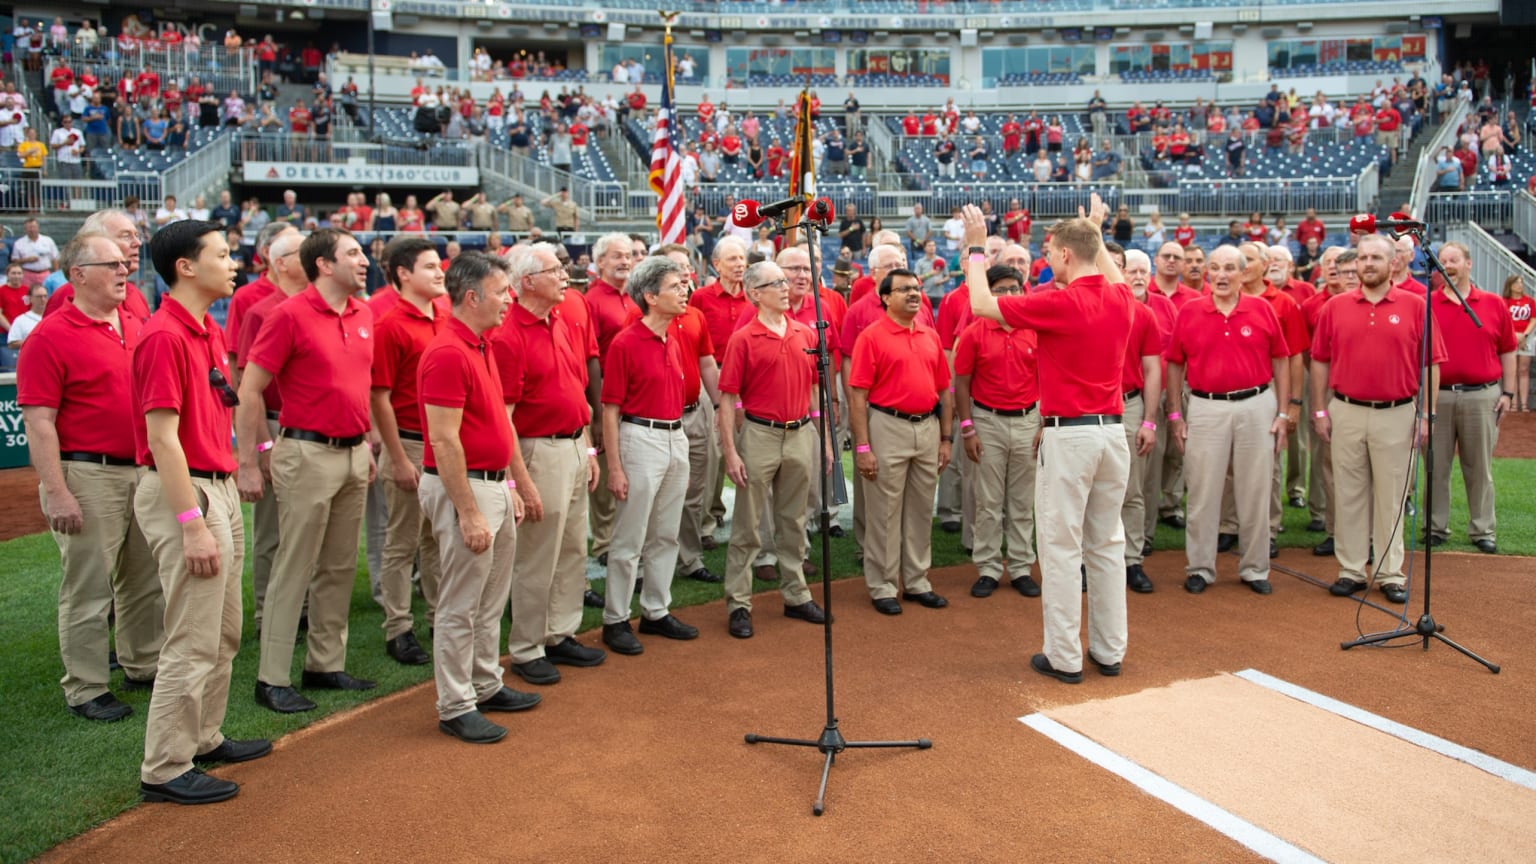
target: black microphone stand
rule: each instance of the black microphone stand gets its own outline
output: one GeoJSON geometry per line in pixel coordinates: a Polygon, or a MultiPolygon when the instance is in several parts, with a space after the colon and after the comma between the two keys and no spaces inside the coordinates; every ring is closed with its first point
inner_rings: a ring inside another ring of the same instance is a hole
{"type": "MultiPolygon", "coordinates": [[[[1438,273],[1443,283],[1459,301],[1464,313],[1481,329],[1483,324],[1458,290],[1427,241],[1427,226],[1406,229],[1402,233],[1413,236],[1425,253],[1431,272],[1426,282],[1425,307],[1419,374],[1421,397],[1418,410],[1428,416],[1428,434],[1424,443],[1425,483],[1424,512],[1433,513],[1435,472],[1433,435],[1436,418],[1429,410],[1434,322],[1432,307],[1435,293],[1433,274],[1438,273]]],[[[1423,591],[1423,612],[1411,628],[1401,626],[1395,629],[1366,635],[1341,644],[1342,651],[1361,645],[1373,645],[1404,637],[1422,640],[1423,650],[1428,651],[1432,637],[1482,665],[1495,675],[1501,671],[1499,666],[1443,635],[1444,627],[1436,621],[1431,612],[1432,563],[1433,550],[1426,527],[1424,534],[1423,591]]],[[[1401,623],[1407,625],[1406,617],[1401,623]]]]}
{"type": "MultiPolygon", "coordinates": [[[[813,815],[822,816],[825,810],[824,803],[830,770],[837,755],[848,748],[905,748],[928,749],[933,743],[927,739],[896,741],[846,741],[841,732],[834,707],[834,696],[830,540],[830,502],[832,490],[829,476],[834,469],[840,471],[840,465],[823,465],[819,478],[821,497],[819,516],[821,545],[821,564],[824,613],[825,725],[817,739],[796,739],[747,734],[744,741],[749,744],[764,743],[817,748],[825,757],[818,792],[812,808],[813,815]]],[[[831,425],[833,380],[827,331],[830,326],[820,299],[821,286],[817,234],[822,229],[815,221],[808,219],[795,226],[803,231],[811,268],[811,295],[815,304],[817,347],[808,351],[816,356],[819,390],[817,427],[822,443],[816,460],[821,463],[836,431],[831,425]]],[[[833,446],[834,455],[841,450],[833,446]]]]}

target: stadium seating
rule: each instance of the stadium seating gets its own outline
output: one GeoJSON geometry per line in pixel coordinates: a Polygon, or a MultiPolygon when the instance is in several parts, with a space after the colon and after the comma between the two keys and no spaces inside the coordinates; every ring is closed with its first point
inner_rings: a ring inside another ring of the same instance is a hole
{"type": "Polygon", "coordinates": [[[1390,61],[1349,61],[1320,64],[1293,65],[1288,67],[1270,67],[1271,78],[1288,78],[1343,75],[1398,75],[1404,72],[1402,63],[1390,61]]]}
{"type": "MultiPolygon", "coordinates": [[[[431,159],[438,164],[468,165],[473,163],[473,152],[461,142],[446,141],[417,132],[414,126],[414,109],[407,107],[379,107],[374,117],[375,128],[387,143],[391,143],[403,150],[419,150],[424,147],[432,151],[431,159]]],[[[613,182],[619,178],[602,149],[593,141],[584,153],[573,152],[571,170],[574,175],[599,182],[613,182]]],[[[537,142],[544,128],[544,118],[534,110],[525,113],[531,138],[537,142]]],[[[493,145],[504,150],[509,146],[508,134],[505,129],[491,131],[488,140],[493,145]]],[[[541,163],[549,164],[547,149],[536,144],[531,151],[531,156],[541,163]]],[[[358,125],[367,126],[369,116],[366,108],[359,108],[358,125]]]]}

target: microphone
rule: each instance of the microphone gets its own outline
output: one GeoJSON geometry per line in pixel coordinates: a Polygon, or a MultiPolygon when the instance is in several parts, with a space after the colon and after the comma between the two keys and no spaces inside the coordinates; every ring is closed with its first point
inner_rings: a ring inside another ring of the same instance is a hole
{"type": "Polygon", "coordinates": [[[830,199],[823,197],[817,197],[810,205],[805,216],[807,221],[828,225],[834,221],[834,208],[830,199]]]}
{"type": "Polygon", "coordinates": [[[792,208],[806,203],[802,197],[793,197],[764,206],[752,199],[742,199],[735,204],[732,211],[732,219],[737,226],[744,228],[754,228],[771,218],[777,218],[792,208]]]}
{"type": "Polygon", "coordinates": [[[1388,219],[1379,220],[1372,214],[1363,214],[1352,217],[1349,222],[1349,230],[1351,234],[1358,233],[1375,233],[1379,230],[1386,230],[1390,232],[1397,233],[1413,230],[1422,230],[1426,227],[1425,223],[1413,219],[1409,214],[1401,212],[1394,212],[1388,219]]]}

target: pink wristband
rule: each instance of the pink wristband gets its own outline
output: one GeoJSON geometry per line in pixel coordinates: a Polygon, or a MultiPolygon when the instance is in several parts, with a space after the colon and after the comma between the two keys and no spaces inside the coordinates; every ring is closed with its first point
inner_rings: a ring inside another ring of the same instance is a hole
{"type": "Polygon", "coordinates": [[[871,446],[866,444],[864,445],[859,445],[855,447],[855,453],[867,453],[871,452],[871,446]]]}
{"type": "Polygon", "coordinates": [[[1167,416],[1170,421],[1179,420],[1183,419],[1181,413],[1176,411],[1174,412],[1170,412],[1167,416]]]}
{"type": "Polygon", "coordinates": [[[742,401],[736,401],[734,404],[735,409],[739,410],[742,409],[743,405],[742,401]]]}
{"type": "Polygon", "coordinates": [[[200,507],[195,507],[177,515],[177,520],[179,524],[185,524],[199,518],[202,518],[204,514],[200,507]]]}
{"type": "Polygon", "coordinates": [[[1327,410],[1319,410],[1314,412],[1313,417],[1319,419],[1327,418],[1329,416],[1327,410]]]}
{"type": "Polygon", "coordinates": [[[973,426],[973,421],[969,419],[965,419],[960,421],[960,427],[963,429],[973,426]]]}
{"type": "Polygon", "coordinates": [[[1147,429],[1155,431],[1157,428],[1157,423],[1150,421],[1143,421],[1141,425],[1142,429],[1147,429]]]}
{"type": "Polygon", "coordinates": [[[274,448],[274,442],[270,440],[260,443],[256,448],[258,452],[266,452],[274,448]]]}
{"type": "Polygon", "coordinates": [[[815,418],[820,418],[823,414],[818,410],[816,411],[811,411],[808,417],[815,418]]]}
{"type": "Polygon", "coordinates": [[[515,480],[511,479],[507,479],[506,484],[507,488],[514,490],[518,487],[515,480]]]}
{"type": "Polygon", "coordinates": [[[586,455],[595,457],[599,451],[594,447],[588,447],[586,450],[586,455]]]}

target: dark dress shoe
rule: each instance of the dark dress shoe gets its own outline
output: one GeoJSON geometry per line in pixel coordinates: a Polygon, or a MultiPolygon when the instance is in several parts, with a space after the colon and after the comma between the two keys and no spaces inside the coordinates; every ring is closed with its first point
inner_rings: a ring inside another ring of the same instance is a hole
{"type": "Polygon", "coordinates": [[[634,634],[629,623],[627,621],[614,624],[603,624],[602,637],[603,643],[617,653],[631,656],[642,654],[643,646],[634,634]]]}
{"type": "Polygon", "coordinates": [[[1270,559],[1277,559],[1279,554],[1277,543],[1272,537],[1269,541],[1269,555],[1270,559]]]}
{"type": "Polygon", "coordinates": [[[583,606],[590,608],[595,608],[600,609],[605,607],[605,599],[603,595],[589,588],[584,591],[583,598],[583,606]]]}
{"type": "Polygon", "coordinates": [[[1305,530],[1309,532],[1320,532],[1326,530],[1326,524],[1324,520],[1320,519],[1312,519],[1307,525],[1305,530]]]}
{"type": "Polygon", "coordinates": [[[561,679],[561,675],[550,660],[546,658],[538,658],[528,662],[511,664],[511,670],[530,684],[543,685],[558,683],[561,679]]]}
{"type": "Polygon", "coordinates": [[[141,691],[152,691],[155,683],[155,678],[152,676],[146,679],[136,679],[125,676],[123,682],[122,690],[130,692],[141,691]]]}
{"type": "Polygon", "coordinates": [[[836,539],[841,539],[846,537],[846,532],[840,524],[832,524],[828,531],[829,536],[836,539]]]}
{"type": "Polygon", "coordinates": [[[889,615],[898,615],[902,613],[902,608],[899,602],[894,598],[880,598],[872,600],[872,604],[876,610],[882,614],[889,615]]]}
{"type": "Polygon", "coordinates": [[[1087,657],[1094,665],[1101,676],[1108,677],[1115,677],[1121,675],[1121,663],[1107,664],[1097,660],[1090,652],[1087,657]]]}
{"type": "Polygon", "coordinates": [[[579,667],[594,667],[603,663],[607,655],[604,650],[586,647],[568,635],[558,644],[545,647],[546,659],[555,664],[567,665],[579,667]]]}
{"type": "Polygon", "coordinates": [[[608,553],[605,552],[598,555],[596,559],[599,566],[606,568],[608,564],[608,553]]]}
{"type": "Polygon", "coordinates": [[[1230,551],[1236,547],[1239,538],[1237,534],[1219,533],[1218,536],[1217,549],[1218,553],[1225,553],[1230,551]]]}
{"type": "Polygon", "coordinates": [[[1430,547],[1438,547],[1444,545],[1447,539],[1444,535],[1430,534],[1426,536],[1425,540],[1430,547]]]}
{"type": "Polygon", "coordinates": [[[719,544],[713,535],[705,535],[700,538],[700,546],[705,551],[711,551],[717,548],[719,544]]]}
{"type": "Polygon", "coordinates": [[[430,656],[420,644],[413,632],[408,631],[389,640],[386,644],[386,650],[389,656],[404,665],[424,665],[431,662],[430,656]]]}
{"type": "Polygon", "coordinates": [[[1010,580],[1010,585],[1020,594],[1025,597],[1033,598],[1041,596],[1041,587],[1027,573],[1014,578],[1010,580]]]}
{"type": "Polygon", "coordinates": [[[998,580],[987,576],[981,576],[970,589],[971,596],[978,598],[985,598],[991,596],[999,584],[998,580]]]}
{"type": "Polygon", "coordinates": [[[255,686],[255,697],[258,704],[279,713],[297,713],[315,709],[317,705],[300,694],[291,686],[274,686],[258,681],[255,686]]]}
{"type": "Polygon", "coordinates": [[[1327,537],[1324,541],[1313,547],[1312,553],[1316,556],[1331,556],[1335,554],[1335,542],[1333,537],[1327,537]]]}
{"type": "Polygon", "coordinates": [[[712,572],[706,567],[701,567],[687,574],[685,578],[704,583],[721,583],[723,580],[721,576],[712,572]]]}
{"type": "Polygon", "coordinates": [[[477,703],[477,708],[481,711],[490,711],[506,713],[519,712],[533,708],[542,701],[542,696],[534,693],[524,693],[503,685],[494,695],[477,703]]]}
{"type": "Polygon", "coordinates": [[[809,622],[815,624],[822,624],[826,622],[827,616],[823,609],[812,600],[806,603],[794,606],[785,605],[784,610],[785,616],[809,622]]]}
{"type": "Polygon", "coordinates": [[[1186,578],[1184,587],[1187,592],[1193,594],[1200,594],[1204,592],[1208,585],[1204,578],[1198,575],[1191,575],[1186,578]]]}
{"type": "Polygon", "coordinates": [[[739,608],[729,613],[728,624],[728,631],[731,636],[740,639],[751,638],[754,634],[750,611],[744,608],[739,608]]]}
{"type": "Polygon", "coordinates": [[[69,706],[69,711],[79,717],[98,722],[114,722],[129,716],[133,713],[133,707],[119,700],[109,691],[79,705],[69,706]]]}
{"type": "Polygon", "coordinates": [[[478,744],[491,744],[502,740],[507,734],[507,729],[488,720],[478,711],[471,711],[452,719],[438,722],[440,731],[467,743],[478,744]]]}
{"type": "Polygon", "coordinates": [[[1488,554],[1497,554],[1497,549],[1496,542],[1491,539],[1484,538],[1473,541],[1473,545],[1481,552],[1488,554]]]}
{"type": "Polygon", "coordinates": [[[1154,551],[1152,541],[1148,540],[1143,543],[1141,551],[1142,556],[1145,557],[1150,556],[1154,551]]]}
{"type": "Polygon", "coordinates": [[[1031,667],[1037,672],[1043,675],[1054,678],[1064,683],[1071,684],[1078,684],[1082,682],[1083,678],[1081,671],[1075,672],[1066,672],[1054,669],[1047,658],[1043,653],[1033,655],[1030,662],[1031,667]]]}
{"type": "Polygon", "coordinates": [[[1186,526],[1186,519],[1175,513],[1159,518],[1159,523],[1171,528],[1178,530],[1183,530],[1186,526]]]}
{"type": "Polygon", "coordinates": [[[775,565],[770,565],[764,564],[753,567],[753,578],[761,581],[770,582],[777,582],[781,578],[778,570],[775,565]]]}
{"type": "Polygon", "coordinates": [[[697,638],[699,634],[698,628],[685,624],[670,613],[654,620],[642,618],[639,625],[639,632],[643,634],[656,635],[675,640],[691,640],[697,638]]]}
{"type": "Polygon", "coordinates": [[[1379,589],[1389,602],[1396,604],[1406,603],[1408,599],[1408,592],[1404,586],[1395,584],[1382,584],[1379,589]]]}
{"type": "Polygon", "coordinates": [[[1259,580],[1251,580],[1246,583],[1254,593],[1262,595],[1268,595],[1272,594],[1272,584],[1267,580],[1261,579],[1259,580]]]}
{"type": "Polygon", "coordinates": [[[301,675],[301,686],[305,689],[323,689],[353,691],[362,691],[374,689],[377,685],[374,681],[355,678],[344,671],[324,672],[314,672],[306,670],[301,675]]]}
{"type": "Polygon", "coordinates": [[[807,577],[812,577],[818,575],[820,569],[815,563],[808,559],[802,561],[802,574],[807,577]]]}
{"type": "Polygon", "coordinates": [[[902,599],[911,602],[915,602],[927,608],[935,609],[947,607],[948,603],[947,599],[931,591],[918,593],[903,592],[902,599]]]}
{"type": "Polygon", "coordinates": [[[1346,597],[1358,592],[1367,590],[1367,583],[1340,577],[1329,588],[1330,593],[1334,596],[1346,597]]]}
{"type": "Polygon", "coordinates": [[[973,555],[973,546],[962,545],[962,551],[968,556],[973,555]]]}
{"type": "Polygon", "coordinates": [[[239,786],[233,782],[209,776],[198,769],[193,768],[165,784],[153,784],[141,782],[141,797],[146,802],[167,802],[186,805],[206,804],[220,802],[233,798],[238,794],[239,786]]]}
{"type": "Polygon", "coordinates": [[[949,534],[959,533],[962,529],[962,525],[960,521],[949,520],[941,522],[940,527],[943,532],[949,534]]]}
{"type": "Polygon", "coordinates": [[[1139,564],[1134,564],[1126,567],[1127,586],[1136,593],[1150,593],[1154,592],[1154,586],[1145,573],[1143,567],[1139,564]]]}
{"type": "Polygon", "coordinates": [[[192,762],[197,765],[208,765],[220,763],[235,763],[249,761],[269,755],[273,749],[270,741],[265,739],[234,740],[226,738],[220,745],[207,753],[194,755],[192,762]]]}

